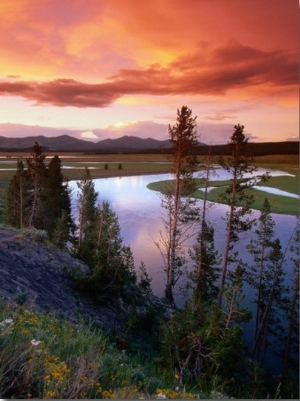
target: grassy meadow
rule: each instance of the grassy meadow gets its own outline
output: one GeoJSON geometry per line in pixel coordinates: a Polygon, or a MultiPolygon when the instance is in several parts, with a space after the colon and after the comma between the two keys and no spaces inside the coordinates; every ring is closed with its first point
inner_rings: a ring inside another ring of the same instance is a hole
{"type": "MultiPolygon", "coordinates": [[[[80,180],[83,176],[85,167],[89,167],[92,178],[103,178],[119,176],[154,174],[169,173],[171,168],[167,155],[159,154],[123,154],[87,155],[80,153],[63,153],[57,155],[62,159],[63,173],[68,180],[80,180]]],[[[254,164],[258,167],[263,167],[269,171],[276,170],[286,171],[294,176],[286,176],[272,177],[262,185],[290,192],[295,194],[299,194],[299,155],[268,155],[256,157],[254,164]]],[[[273,213],[295,214],[299,214],[299,200],[297,199],[254,190],[255,194],[255,202],[252,208],[260,209],[264,199],[267,195],[271,203],[273,213]]],[[[18,153],[12,153],[8,154],[0,153],[0,199],[4,199],[7,186],[15,172],[12,168],[16,167],[17,160],[21,158],[24,160],[30,154],[18,153]],[[11,169],[8,171],[4,169],[11,169]]],[[[211,186],[217,187],[209,192],[209,200],[213,201],[217,201],[219,195],[228,183],[225,181],[214,181],[211,186]]],[[[159,191],[163,190],[164,182],[154,183],[149,185],[150,189],[159,191]]],[[[203,197],[203,191],[199,190],[193,195],[199,198],[203,197]]],[[[214,156],[213,164],[218,162],[218,156],[214,156]]],[[[203,162],[206,158],[199,156],[199,162],[203,162]]],[[[49,160],[55,154],[48,153],[49,160]]],[[[199,189],[203,185],[199,179],[199,189]]]]}

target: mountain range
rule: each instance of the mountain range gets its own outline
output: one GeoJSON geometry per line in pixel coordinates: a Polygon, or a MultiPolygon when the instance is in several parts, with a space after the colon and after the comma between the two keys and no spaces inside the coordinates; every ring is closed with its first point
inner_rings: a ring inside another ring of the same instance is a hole
{"type": "MultiPolygon", "coordinates": [[[[10,137],[0,136],[0,151],[5,152],[11,152],[18,151],[31,152],[34,144],[38,142],[42,147],[45,152],[78,152],[103,154],[110,153],[161,153],[162,149],[168,152],[172,146],[170,140],[159,140],[151,138],[142,138],[135,136],[123,136],[118,138],[101,140],[96,142],[80,139],[67,135],[51,137],[39,135],[40,136],[16,137],[10,137]]],[[[279,142],[249,143],[249,151],[254,156],[273,154],[299,154],[299,141],[285,141],[279,142]]],[[[213,145],[209,147],[211,155],[225,155],[231,154],[231,149],[229,143],[221,145],[213,145]]],[[[197,152],[200,155],[206,155],[208,147],[205,143],[200,143],[197,152]]]]}
{"type": "Polygon", "coordinates": [[[158,140],[151,138],[144,139],[134,136],[125,136],[114,139],[107,139],[96,142],[78,139],[67,135],[63,135],[55,137],[37,136],[32,136],[21,138],[11,138],[0,136],[0,151],[31,150],[35,142],[37,142],[43,147],[44,151],[78,151],[102,153],[114,152],[134,152],[155,151],[164,148],[166,149],[171,147],[171,144],[169,140],[158,140]]]}

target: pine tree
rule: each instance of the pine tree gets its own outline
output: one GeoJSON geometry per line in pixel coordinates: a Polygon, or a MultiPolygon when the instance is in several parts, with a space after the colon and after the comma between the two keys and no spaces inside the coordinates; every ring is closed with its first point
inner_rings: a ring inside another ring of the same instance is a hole
{"type": "Polygon", "coordinates": [[[5,219],[6,223],[19,228],[34,228],[46,230],[51,240],[53,240],[53,231],[58,223],[57,220],[63,219],[66,224],[65,231],[69,236],[74,227],[71,214],[71,207],[70,192],[67,182],[65,182],[61,171],[61,160],[56,156],[51,160],[48,167],[45,162],[45,156],[39,144],[35,143],[31,156],[26,159],[27,163],[27,170],[22,160],[18,160],[16,173],[11,180],[6,191],[6,196],[5,219]],[[64,216],[61,215],[64,211],[64,216]]]}
{"type": "Polygon", "coordinates": [[[94,183],[90,175],[89,169],[86,167],[83,178],[77,185],[79,189],[78,200],[78,211],[79,211],[77,239],[75,246],[75,253],[87,263],[92,265],[93,261],[93,255],[96,244],[95,229],[97,210],[96,202],[97,200],[98,194],[95,190],[94,183]]]}
{"type": "Polygon", "coordinates": [[[181,110],[177,110],[177,122],[173,127],[169,126],[169,135],[172,146],[172,154],[170,158],[173,164],[172,172],[174,179],[171,185],[167,188],[162,196],[162,206],[166,211],[166,217],[164,221],[165,230],[160,232],[160,240],[156,243],[163,257],[167,279],[165,294],[171,305],[175,305],[173,293],[173,288],[181,274],[181,270],[185,262],[184,256],[182,253],[182,247],[190,235],[189,228],[196,218],[195,201],[186,196],[190,194],[195,190],[195,180],[193,176],[198,166],[196,154],[197,145],[196,122],[196,117],[192,117],[192,111],[184,105],[181,110]]]}
{"type": "Polygon", "coordinates": [[[26,226],[27,219],[26,213],[28,205],[29,195],[29,178],[26,170],[25,169],[24,164],[22,160],[18,160],[17,165],[17,170],[15,174],[11,180],[8,186],[6,193],[6,197],[4,215],[5,223],[14,227],[18,228],[22,228],[26,226]]]}
{"type": "Polygon", "coordinates": [[[52,229],[50,239],[51,237],[51,240],[58,248],[63,249],[67,248],[68,245],[71,239],[72,239],[71,234],[73,228],[73,224],[71,222],[71,228],[70,225],[70,217],[68,213],[63,209],[59,218],[56,218],[55,223],[52,229]]]}
{"type": "Polygon", "coordinates": [[[91,274],[91,278],[94,284],[94,288],[106,293],[107,291],[112,292],[116,295],[125,284],[136,281],[136,275],[134,271],[134,264],[132,252],[129,247],[123,245],[120,227],[117,216],[111,209],[108,202],[104,201],[101,205],[98,205],[95,223],[95,233],[96,241],[91,274]]]}
{"type": "Polygon", "coordinates": [[[291,296],[289,300],[287,311],[287,316],[288,324],[286,333],[282,372],[282,377],[286,379],[289,367],[299,369],[299,362],[298,358],[299,354],[299,279],[299,242],[300,238],[299,223],[299,217],[298,219],[297,226],[294,233],[290,247],[291,255],[290,259],[293,264],[293,277],[289,292],[291,296]],[[292,354],[296,355],[296,360],[293,360],[292,354]]]}
{"type": "Polygon", "coordinates": [[[206,160],[206,167],[202,174],[201,180],[204,182],[204,195],[201,210],[199,210],[200,219],[199,232],[197,236],[197,242],[190,251],[190,255],[196,266],[189,275],[195,285],[193,293],[194,302],[201,298],[203,300],[214,300],[218,293],[217,283],[220,275],[220,257],[218,252],[215,248],[214,237],[214,227],[207,221],[208,199],[208,187],[211,175],[215,174],[211,167],[211,149],[210,146],[206,160]]]}
{"type": "Polygon", "coordinates": [[[263,362],[266,351],[270,341],[269,339],[272,334],[278,337],[282,329],[279,317],[280,310],[285,307],[286,302],[285,295],[286,289],[283,283],[284,272],[283,269],[284,253],[282,251],[280,242],[278,238],[274,238],[274,228],[275,224],[271,214],[269,200],[265,198],[263,206],[258,222],[257,228],[254,232],[254,236],[247,247],[250,253],[253,257],[254,264],[249,268],[248,277],[248,282],[255,290],[256,295],[254,300],[256,307],[254,321],[254,333],[252,349],[252,355],[258,362],[263,362]]]}
{"type": "Polygon", "coordinates": [[[58,223],[64,221],[66,225],[65,230],[68,238],[75,227],[71,216],[71,196],[69,187],[63,176],[61,169],[61,161],[58,156],[54,156],[51,160],[47,168],[47,171],[44,189],[44,228],[49,234],[50,239],[53,240],[54,238],[53,232],[58,223]]]}
{"type": "Polygon", "coordinates": [[[194,284],[194,288],[193,292],[194,296],[194,303],[201,298],[204,301],[211,301],[215,300],[218,294],[218,285],[217,285],[220,274],[220,257],[218,252],[215,248],[214,239],[214,228],[206,222],[201,224],[201,230],[197,237],[197,242],[190,251],[191,258],[195,263],[195,269],[188,275],[194,284]]]}
{"type": "Polygon", "coordinates": [[[243,331],[240,325],[240,321],[248,321],[250,316],[248,311],[243,309],[240,304],[242,297],[242,282],[241,277],[238,273],[236,277],[232,277],[232,283],[227,285],[224,293],[225,305],[223,309],[216,302],[199,300],[196,304],[191,300],[185,303],[184,308],[175,310],[170,319],[161,328],[161,361],[168,370],[178,372],[179,384],[183,387],[188,381],[190,385],[201,382],[203,386],[219,385],[223,386],[226,382],[228,390],[233,384],[235,379],[243,376],[245,361],[245,348],[242,337],[243,331]]]}
{"type": "Polygon", "coordinates": [[[46,167],[45,160],[46,156],[43,151],[41,146],[36,142],[33,147],[33,151],[30,157],[26,159],[27,162],[28,172],[30,179],[30,188],[31,196],[28,217],[28,224],[27,224],[29,228],[42,228],[43,210],[42,203],[43,205],[43,186],[45,183],[46,171],[46,167]]]}
{"type": "Polygon", "coordinates": [[[231,137],[230,145],[231,149],[231,156],[226,159],[221,157],[220,161],[220,165],[231,174],[231,182],[221,196],[220,200],[229,206],[229,210],[226,215],[226,230],[227,230],[225,247],[223,255],[222,271],[219,289],[218,301],[221,305],[223,292],[227,274],[228,265],[233,262],[237,262],[237,255],[234,251],[234,245],[239,239],[239,234],[248,230],[252,227],[253,221],[251,218],[251,205],[254,199],[251,190],[258,180],[266,179],[262,176],[255,178],[251,175],[256,169],[252,166],[253,159],[248,154],[247,145],[249,140],[245,137],[244,130],[244,126],[238,124],[234,127],[235,129],[231,137]]]}
{"type": "Polygon", "coordinates": [[[90,271],[86,277],[82,277],[80,285],[97,301],[102,302],[112,297],[116,297],[119,295],[126,284],[135,283],[137,279],[134,267],[133,255],[129,246],[123,246],[118,219],[116,215],[111,209],[108,202],[103,201],[101,205],[96,204],[98,194],[95,190],[94,183],[90,176],[88,168],[86,168],[85,174],[82,180],[77,184],[80,191],[78,195],[79,222],[74,249],[75,254],[87,263],[90,267],[90,271]]]}

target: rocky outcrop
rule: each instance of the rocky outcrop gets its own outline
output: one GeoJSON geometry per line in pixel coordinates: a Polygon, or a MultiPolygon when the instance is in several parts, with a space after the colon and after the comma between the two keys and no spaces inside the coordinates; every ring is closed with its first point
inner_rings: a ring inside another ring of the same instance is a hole
{"type": "Polygon", "coordinates": [[[0,299],[22,304],[31,309],[53,314],[57,316],[66,318],[74,322],[81,320],[92,321],[106,328],[117,332],[122,329],[125,317],[116,306],[102,306],[96,305],[90,300],[81,296],[77,291],[69,273],[84,272],[88,271],[88,266],[68,253],[58,249],[43,239],[40,233],[35,231],[29,232],[24,232],[7,229],[0,229],[0,299]]]}

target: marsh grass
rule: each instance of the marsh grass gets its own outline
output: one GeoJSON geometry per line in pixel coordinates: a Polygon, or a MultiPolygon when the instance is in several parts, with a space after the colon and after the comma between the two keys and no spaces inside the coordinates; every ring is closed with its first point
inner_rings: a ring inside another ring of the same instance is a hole
{"type": "MultiPolygon", "coordinates": [[[[254,196],[254,203],[251,205],[252,209],[261,210],[265,199],[267,197],[270,203],[271,207],[271,212],[274,213],[295,215],[299,215],[299,200],[297,199],[285,196],[277,195],[258,190],[252,189],[254,196]]],[[[225,187],[221,186],[217,188],[210,191],[208,197],[209,200],[215,202],[219,202],[220,194],[224,191],[225,187]]],[[[197,191],[196,197],[202,200],[203,196],[203,191],[197,191]]]]}
{"type": "MultiPolygon", "coordinates": [[[[68,154],[68,155],[63,154],[58,156],[62,159],[62,170],[63,174],[67,180],[82,180],[84,173],[84,167],[90,168],[90,173],[92,178],[103,178],[129,176],[134,175],[157,174],[170,173],[170,165],[166,156],[157,154],[138,154],[132,155],[128,154],[98,155],[68,154]],[[121,171],[118,167],[120,163],[123,165],[121,171]]],[[[11,154],[8,159],[10,163],[0,162],[0,198],[4,198],[7,187],[15,172],[14,170],[4,170],[8,168],[16,168],[18,158],[25,159],[30,154],[22,154],[21,156],[17,154],[11,154]]]]}
{"type": "MultiPolygon", "coordinates": [[[[63,165],[63,173],[67,180],[78,180],[82,179],[85,166],[89,167],[91,176],[94,179],[99,178],[118,177],[135,175],[158,174],[169,173],[171,168],[167,155],[159,154],[118,154],[96,155],[86,155],[78,153],[71,153],[69,154],[59,154],[63,165]],[[119,163],[122,163],[122,170],[118,169],[119,163]],[[106,163],[108,168],[105,168],[106,163]]],[[[270,170],[277,169],[293,174],[296,177],[273,177],[268,181],[264,185],[299,194],[299,155],[268,155],[254,158],[256,167],[263,167],[270,170]]],[[[267,194],[268,198],[274,202],[273,208],[274,212],[281,213],[294,214],[298,213],[298,204],[297,200],[289,200],[285,197],[267,194]]],[[[0,162],[0,199],[4,199],[6,190],[9,183],[15,172],[1,169],[7,167],[11,168],[14,164],[8,163],[0,162]]],[[[6,158],[10,161],[17,161],[20,156],[23,160],[30,155],[15,153],[6,158]]],[[[254,208],[260,208],[261,203],[260,199],[262,195],[257,193],[254,208]]],[[[148,187],[159,191],[162,184],[154,184],[148,187]]],[[[217,182],[213,181],[212,186],[219,186],[226,185],[226,182],[217,182]]],[[[205,162],[205,157],[198,157],[199,162],[205,162]]],[[[218,156],[214,156],[214,162],[217,163],[219,158],[218,156]]],[[[201,191],[195,195],[201,199],[201,191]]],[[[50,153],[48,157],[55,156],[50,153]]],[[[216,201],[215,195],[212,200],[216,201]]],[[[213,190],[210,196],[214,194],[213,190]]],[[[215,190],[215,194],[219,192],[215,190]]]]}
{"type": "Polygon", "coordinates": [[[293,177],[289,176],[282,176],[272,177],[264,183],[263,184],[264,186],[277,188],[295,194],[299,194],[299,174],[294,174],[294,176],[293,177]]]}
{"type": "MultiPolygon", "coordinates": [[[[261,210],[265,197],[269,199],[271,206],[271,212],[273,213],[297,215],[299,214],[299,199],[270,193],[263,191],[252,189],[254,196],[254,202],[251,207],[254,209],[261,210]]],[[[284,166],[277,166],[277,169],[288,172],[294,176],[282,176],[272,177],[261,185],[289,192],[293,194],[299,195],[299,171],[295,170],[295,166],[289,166],[289,168],[281,168],[284,166]]],[[[208,192],[207,199],[213,202],[219,202],[220,195],[226,188],[230,182],[229,180],[218,180],[209,182],[208,186],[215,187],[208,192]]],[[[148,188],[152,190],[164,193],[166,189],[173,180],[163,180],[161,181],[155,182],[148,184],[148,188]]],[[[191,195],[198,199],[204,199],[204,193],[200,188],[204,188],[204,183],[198,178],[197,183],[198,189],[191,195]]]]}

